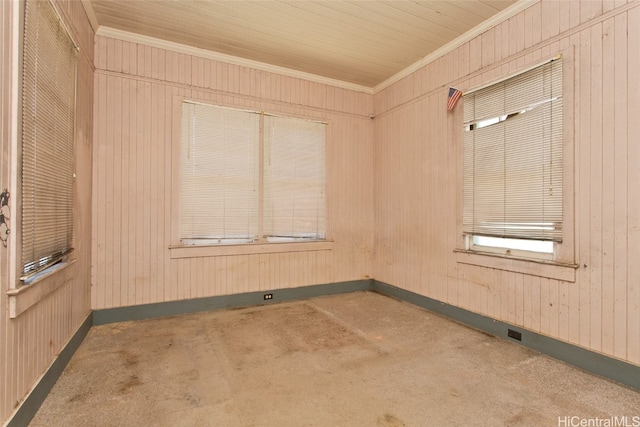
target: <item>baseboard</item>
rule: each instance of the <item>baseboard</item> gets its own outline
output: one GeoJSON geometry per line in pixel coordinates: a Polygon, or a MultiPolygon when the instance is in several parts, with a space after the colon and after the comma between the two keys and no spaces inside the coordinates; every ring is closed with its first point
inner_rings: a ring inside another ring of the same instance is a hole
{"type": "Polygon", "coordinates": [[[69,362],[93,324],[92,313],[89,314],[72,337],[69,340],[31,391],[23,401],[12,417],[5,426],[7,427],[23,427],[28,425],[42,404],[69,362]]]}
{"type": "Polygon", "coordinates": [[[99,325],[117,322],[147,319],[222,309],[247,307],[322,296],[368,290],[372,290],[373,284],[373,279],[358,280],[326,284],[245,293],[175,301],[105,309],[93,310],[93,325],[99,325]],[[265,294],[269,294],[273,297],[265,301],[265,294]]]}
{"type": "Polygon", "coordinates": [[[493,335],[525,346],[565,362],[581,369],[612,380],[636,389],[640,390],[640,367],[602,354],[519,327],[448,304],[375,280],[373,280],[373,290],[379,293],[399,299],[439,314],[458,322],[493,335]],[[509,337],[510,335],[518,336],[520,340],[509,337]]]}

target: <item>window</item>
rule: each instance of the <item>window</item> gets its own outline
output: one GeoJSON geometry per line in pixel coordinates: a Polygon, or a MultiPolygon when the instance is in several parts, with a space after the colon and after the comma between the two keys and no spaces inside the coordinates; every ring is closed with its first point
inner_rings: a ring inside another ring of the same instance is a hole
{"type": "Polygon", "coordinates": [[[465,95],[464,100],[463,230],[467,249],[497,252],[513,255],[534,256],[540,258],[553,258],[555,244],[563,241],[563,146],[562,61],[557,59],[516,76],[465,95]]]}
{"type": "Polygon", "coordinates": [[[21,180],[22,214],[21,240],[22,248],[22,280],[27,280],[36,273],[62,260],[72,249],[73,227],[74,120],[75,106],[76,48],[49,1],[26,1],[25,8],[22,90],[22,175],[21,180]]]}
{"type": "Polygon", "coordinates": [[[183,245],[199,245],[303,241],[324,239],[326,226],[325,191],[325,123],[238,110],[186,101],[182,103],[182,127],[180,169],[180,210],[179,238],[183,245]]]}

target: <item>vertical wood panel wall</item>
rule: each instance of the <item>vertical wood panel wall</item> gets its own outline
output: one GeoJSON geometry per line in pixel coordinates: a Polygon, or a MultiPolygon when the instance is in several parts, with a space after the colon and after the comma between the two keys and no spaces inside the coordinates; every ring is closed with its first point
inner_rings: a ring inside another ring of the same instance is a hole
{"type": "Polygon", "coordinates": [[[373,214],[373,152],[372,95],[303,80],[103,36],[96,36],[95,111],[93,201],[93,230],[92,307],[96,309],[361,279],[370,276],[373,214]],[[172,146],[175,128],[181,123],[173,104],[179,97],[197,99],[215,104],[325,120],[329,123],[327,131],[327,200],[331,237],[334,242],[332,250],[261,254],[206,256],[187,258],[171,258],[170,250],[173,204],[179,200],[172,188],[172,146]]]}
{"type": "Polygon", "coordinates": [[[637,46],[640,39],[640,2],[610,1],[541,1],[375,95],[375,235],[373,273],[376,279],[460,307],[636,364],[640,364],[640,203],[640,57],[637,46]],[[458,263],[453,249],[461,247],[462,238],[455,222],[461,208],[460,146],[462,129],[460,112],[448,113],[445,107],[449,85],[467,91],[562,52],[568,52],[571,98],[565,93],[565,102],[571,112],[568,125],[573,127],[573,172],[563,178],[572,181],[575,191],[573,223],[575,243],[576,281],[570,282],[499,269],[458,263]]]}
{"type": "MultiPolygon", "coordinates": [[[[77,111],[76,122],[76,149],[77,175],[74,207],[76,262],[71,266],[73,278],[29,308],[14,319],[9,319],[7,291],[11,288],[9,276],[10,265],[16,261],[10,259],[12,247],[0,249],[0,425],[8,419],[63,347],[86,318],[90,311],[91,183],[91,149],[93,94],[93,33],[80,2],[71,0],[57,0],[56,4],[75,40],[80,46],[78,57],[77,111]]],[[[14,1],[1,1],[0,6],[0,42],[2,49],[0,72],[0,170],[0,188],[11,187],[10,181],[12,174],[19,171],[11,171],[11,155],[16,152],[19,140],[12,140],[11,103],[12,94],[20,95],[20,89],[12,84],[13,68],[12,55],[16,41],[13,34],[14,12],[19,3],[14,1]]],[[[11,234],[20,234],[19,225],[14,217],[10,222],[11,234]]],[[[16,206],[20,196],[11,193],[10,206],[16,206]]]]}

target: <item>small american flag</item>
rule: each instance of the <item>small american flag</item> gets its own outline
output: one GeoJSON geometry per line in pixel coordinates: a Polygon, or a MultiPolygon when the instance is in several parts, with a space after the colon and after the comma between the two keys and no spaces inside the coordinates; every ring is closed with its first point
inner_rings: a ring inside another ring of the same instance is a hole
{"type": "Polygon", "coordinates": [[[462,91],[452,87],[449,87],[449,92],[447,104],[447,110],[452,111],[455,106],[457,102],[462,95],[462,91]]]}

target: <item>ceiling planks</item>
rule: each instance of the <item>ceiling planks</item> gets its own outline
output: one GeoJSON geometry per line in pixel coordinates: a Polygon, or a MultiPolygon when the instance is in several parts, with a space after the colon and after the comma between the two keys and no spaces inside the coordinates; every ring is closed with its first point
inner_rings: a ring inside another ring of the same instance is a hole
{"type": "Polygon", "coordinates": [[[260,62],[368,87],[374,87],[513,4],[517,0],[371,0],[367,1],[351,0],[115,0],[84,0],[90,3],[100,26],[187,45],[223,54],[260,62]]]}

